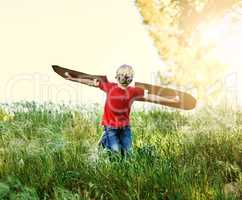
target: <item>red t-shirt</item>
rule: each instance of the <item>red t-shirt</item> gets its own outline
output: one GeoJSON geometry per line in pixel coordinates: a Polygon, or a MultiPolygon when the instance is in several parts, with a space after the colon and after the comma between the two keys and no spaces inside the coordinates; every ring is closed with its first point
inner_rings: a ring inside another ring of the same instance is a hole
{"type": "Polygon", "coordinates": [[[101,124],[105,126],[116,127],[114,128],[123,127],[129,125],[130,125],[130,121],[129,116],[131,108],[131,106],[133,102],[136,98],[139,98],[144,96],[144,90],[140,88],[128,86],[128,88],[126,89],[119,88],[117,83],[109,82],[101,82],[100,80],[99,87],[100,89],[104,91],[107,95],[104,110],[104,112],[101,124]]]}

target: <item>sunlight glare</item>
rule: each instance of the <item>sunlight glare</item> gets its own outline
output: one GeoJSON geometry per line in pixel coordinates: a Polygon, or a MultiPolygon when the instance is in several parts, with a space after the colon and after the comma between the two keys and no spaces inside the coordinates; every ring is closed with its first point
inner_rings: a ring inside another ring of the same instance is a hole
{"type": "Polygon", "coordinates": [[[201,25],[198,30],[200,34],[200,44],[205,48],[211,47],[212,50],[209,52],[210,56],[216,58],[220,63],[226,65],[229,73],[233,72],[236,73],[237,80],[237,96],[239,100],[239,104],[242,104],[242,74],[242,18],[240,18],[235,24],[228,16],[219,22],[208,25],[201,25]]]}

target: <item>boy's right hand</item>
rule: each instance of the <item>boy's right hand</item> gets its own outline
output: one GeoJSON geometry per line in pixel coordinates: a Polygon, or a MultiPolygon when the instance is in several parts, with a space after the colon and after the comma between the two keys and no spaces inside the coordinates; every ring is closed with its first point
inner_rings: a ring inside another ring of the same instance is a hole
{"type": "Polygon", "coordinates": [[[68,80],[72,80],[72,76],[67,72],[65,72],[65,78],[68,80]]]}
{"type": "Polygon", "coordinates": [[[65,72],[65,79],[79,82],[80,83],[86,84],[90,86],[98,87],[99,85],[99,80],[97,79],[90,80],[90,79],[75,78],[71,76],[68,72],[65,72]]]}
{"type": "Polygon", "coordinates": [[[94,79],[93,82],[93,86],[98,87],[99,85],[99,80],[98,79],[94,79]]]}

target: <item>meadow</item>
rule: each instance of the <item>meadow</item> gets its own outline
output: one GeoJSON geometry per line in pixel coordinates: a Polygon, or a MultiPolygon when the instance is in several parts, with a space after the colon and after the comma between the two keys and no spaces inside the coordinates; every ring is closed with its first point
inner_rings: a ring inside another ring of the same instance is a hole
{"type": "Polygon", "coordinates": [[[70,200],[148,200],[223,200],[242,199],[242,112],[215,108],[205,108],[191,112],[164,109],[136,110],[132,113],[133,151],[124,160],[115,154],[110,156],[106,151],[97,148],[97,143],[104,129],[99,125],[102,111],[99,105],[74,107],[49,103],[40,105],[33,102],[20,102],[8,105],[3,103],[0,108],[0,199],[14,199],[33,200],[37,199],[70,200]]]}

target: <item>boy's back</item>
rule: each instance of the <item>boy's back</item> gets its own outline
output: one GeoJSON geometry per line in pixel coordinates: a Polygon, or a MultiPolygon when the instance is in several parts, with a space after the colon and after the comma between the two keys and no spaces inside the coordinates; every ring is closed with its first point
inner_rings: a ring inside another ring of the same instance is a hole
{"type": "Polygon", "coordinates": [[[129,116],[132,104],[134,100],[140,97],[144,97],[144,90],[140,88],[137,88],[129,86],[126,89],[119,87],[117,83],[109,82],[100,82],[99,84],[99,88],[104,91],[107,95],[105,104],[103,117],[102,121],[102,125],[107,126],[118,128],[119,127],[123,127],[129,125],[130,125],[130,121],[129,116]]]}

